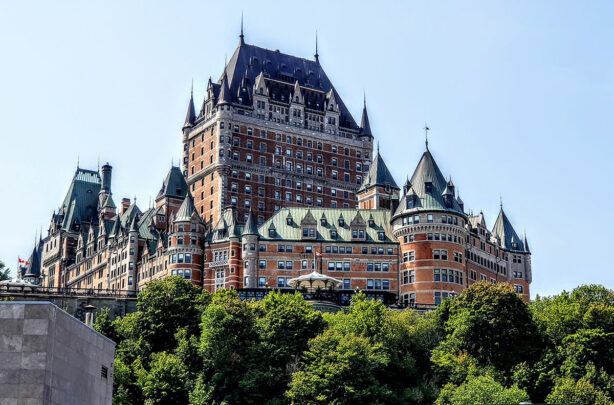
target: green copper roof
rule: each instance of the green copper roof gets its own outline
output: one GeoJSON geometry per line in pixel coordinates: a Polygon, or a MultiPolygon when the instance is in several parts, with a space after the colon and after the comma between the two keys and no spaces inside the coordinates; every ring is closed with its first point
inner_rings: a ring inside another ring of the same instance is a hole
{"type": "Polygon", "coordinates": [[[428,148],[422,156],[418,164],[410,181],[411,186],[406,195],[402,197],[398,208],[394,214],[397,215],[404,213],[427,211],[445,211],[465,215],[461,207],[456,199],[452,190],[454,186],[451,182],[448,183],[436,163],[428,148]],[[407,208],[407,200],[408,196],[414,196],[414,208],[407,208]],[[449,207],[444,201],[444,195],[451,197],[449,207]]]}
{"type": "Polygon", "coordinates": [[[252,210],[250,209],[246,223],[242,233],[244,235],[258,235],[258,229],[256,221],[252,210]]]}
{"type": "Polygon", "coordinates": [[[309,214],[314,218],[321,218],[324,213],[328,219],[324,227],[320,221],[313,225],[316,229],[316,241],[341,242],[352,241],[351,222],[365,224],[364,218],[372,214],[375,224],[374,228],[363,224],[366,234],[366,242],[384,243],[397,242],[393,236],[390,221],[391,216],[389,210],[372,210],[329,208],[283,208],[259,227],[260,240],[303,240],[301,222],[309,214]],[[269,237],[269,229],[276,229],[275,237],[269,237]],[[287,215],[292,214],[292,225],[287,224],[287,215]],[[379,240],[378,233],[384,231],[384,240],[379,240]],[[331,230],[337,231],[337,239],[331,236],[331,230]],[[343,225],[339,224],[339,218],[345,218],[343,225]]]}
{"type": "Polygon", "coordinates": [[[394,189],[399,190],[399,188],[390,172],[380,154],[378,149],[370,167],[368,173],[359,189],[359,192],[377,186],[385,187],[387,185],[394,189]]]}
{"type": "Polygon", "coordinates": [[[143,213],[141,211],[136,204],[136,202],[133,202],[124,213],[120,215],[121,224],[123,228],[128,228],[131,224],[134,217],[143,213]]]}
{"type": "Polygon", "coordinates": [[[200,216],[199,216],[195,207],[193,199],[190,192],[187,193],[175,217],[175,221],[190,221],[195,213],[198,218],[200,221],[200,216]]]}

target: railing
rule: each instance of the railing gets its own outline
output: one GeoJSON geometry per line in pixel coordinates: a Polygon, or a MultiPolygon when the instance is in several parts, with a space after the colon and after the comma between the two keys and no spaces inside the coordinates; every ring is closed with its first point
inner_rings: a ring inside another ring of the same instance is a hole
{"type": "Polygon", "coordinates": [[[75,288],[45,287],[23,284],[25,285],[0,285],[0,293],[12,293],[53,295],[64,296],[88,296],[113,297],[136,298],[138,291],[99,289],[75,288]]]}
{"type": "Polygon", "coordinates": [[[420,311],[433,311],[437,309],[438,305],[434,304],[428,304],[408,303],[397,303],[397,304],[390,306],[394,308],[403,309],[407,308],[414,309],[420,311]]]}

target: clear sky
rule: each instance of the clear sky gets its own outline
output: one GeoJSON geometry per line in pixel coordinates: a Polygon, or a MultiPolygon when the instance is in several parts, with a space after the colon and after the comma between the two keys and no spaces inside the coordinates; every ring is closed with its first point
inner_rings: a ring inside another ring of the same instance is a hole
{"type": "Polygon", "coordinates": [[[182,2],[147,1],[0,2],[0,196],[0,258],[14,270],[18,254],[27,258],[39,228],[47,229],[52,211],[60,206],[79,159],[82,167],[96,170],[98,160],[112,164],[114,201],[136,195],[142,208],[156,194],[173,158],[176,164],[181,152],[181,133],[192,77],[198,106],[210,75],[217,81],[222,71],[225,54],[231,55],[237,44],[242,9],[245,16],[246,42],[300,56],[312,58],[317,28],[321,64],[358,121],[365,90],[372,129],[381,146],[381,153],[400,185],[413,171],[424,149],[423,123],[429,122],[429,146],[445,176],[451,175],[468,209],[485,212],[489,228],[495,222],[501,194],[504,208],[519,234],[526,230],[533,255],[532,295],[552,294],[585,283],[599,283],[614,288],[614,271],[609,253],[613,241],[614,165],[612,156],[614,119],[614,2],[559,1],[537,1],[270,2],[206,1],[182,2]]]}

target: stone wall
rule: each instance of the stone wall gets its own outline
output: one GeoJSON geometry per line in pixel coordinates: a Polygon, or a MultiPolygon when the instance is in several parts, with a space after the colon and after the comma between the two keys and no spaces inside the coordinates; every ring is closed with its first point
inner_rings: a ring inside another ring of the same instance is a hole
{"type": "Polygon", "coordinates": [[[49,404],[54,405],[111,404],[113,381],[113,363],[115,343],[95,331],[49,302],[0,302],[0,404],[49,404]]]}

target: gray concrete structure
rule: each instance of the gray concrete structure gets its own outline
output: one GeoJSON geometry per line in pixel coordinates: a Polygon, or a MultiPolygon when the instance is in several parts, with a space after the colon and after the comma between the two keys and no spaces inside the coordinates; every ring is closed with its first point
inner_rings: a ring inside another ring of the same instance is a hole
{"type": "Polygon", "coordinates": [[[0,302],[0,405],[18,405],[50,404],[55,405],[112,404],[113,373],[113,364],[115,343],[97,332],[49,302],[0,302]]]}

